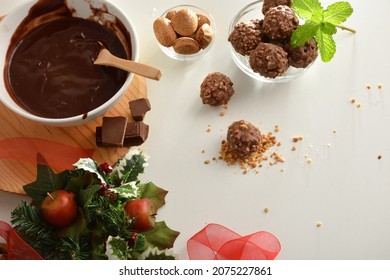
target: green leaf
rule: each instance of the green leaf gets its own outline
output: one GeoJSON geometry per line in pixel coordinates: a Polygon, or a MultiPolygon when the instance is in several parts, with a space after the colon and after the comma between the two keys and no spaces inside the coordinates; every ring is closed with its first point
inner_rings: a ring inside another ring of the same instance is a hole
{"type": "Polygon", "coordinates": [[[329,6],[328,7],[324,12],[324,17],[323,21],[326,22],[336,25],[343,23],[352,13],[353,12],[353,8],[351,6],[348,2],[336,2],[329,6]]]}
{"type": "Polygon", "coordinates": [[[90,187],[82,190],[81,190],[78,196],[78,197],[80,201],[80,206],[83,208],[89,203],[94,195],[101,189],[101,185],[94,185],[90,187]]]}
{"type": "Polygon", "coordinates": [[[336,44],[332,36],[321,31],[323,30],[319,29],[315,37],[315,38],[317,42],[321,57],[322,61],[325,62],[329,62],[333,57],[336,51],[336,44]]]}
{"type": "Polygon", "coordinates": [[[310,20],[303,25],[298,27],[293,33],[291,39],[291,44],[293,48],[298,47],[303,45],[312,38],[314,37],[321,26],[322,25],[318,23],[310,20]]]}
{"type": "Polygon", "coordinates": [[[72,193],[79,194],[81,190],[90,186],[94,184],[94,183],[98,183],[96,177],[97,179],[96,174],[86,171],[82,169],[77,170],[71,171],[67,183],[65,187],[65,190],[72,193]]]}
{"type": "Polygon", "coordinates": [[[310,19],[314,15],[318,15],[315,17],[322,17],[323,9],[319,0],[293,0],[292,2],[292,6],[293,8],[299,16],[305,19],[310,19]]]}
{"type": "Polygon", "coordinates": [[[160,250],[162,250],[172,248],[174,243],[176,239],[180,233],[169,228],[164,221],[161,221],[156,223],[154,228],[150,231],[144,232],[145,237],[148,244],[155,246],[160,250]]]}
{"type": "Polygon", "coordinates": [[[98,168],[98,164],[93,160],[89,158],[80,158],[79,161],[74,164],[75,168],[80,169],[84,169],[82,170],[88,171],[97,175],[101,182],[106,183],[105,179],[104,178],[100,173],[98,168]]]}
{"type": "Polygon", "coordinates": [[[118,198],[120,199],[124,199],[129,200],[127,199],[135,198],[139,195],[138,191],[138,187],[135,184],[135,182],[131,182],[124,184],[119,187],[113,188],[110,190],[118,194],[118,198]]]}
{"type": "Polygon", "coordinates": [[[69,173],[67,170],[64,171],[56,175],[51,168],[47,165],[43,165],[39,164],[37,167],[37,177],[35,181],[22,187],[24,190],[39,206],[47,195],[47,193],[55,190],[62,189],[65,187],[69,173]]]}
{"type": "Polygon", "coordinates": [[[107,250],[111,250],[112,255],[116,257],[120,260],[128,260],[132,259],[132,250],[128,247],[128,243],[127,241],[123,239],[118,237],[114,237],[110,236],[108,241],[107,243],[110,248],[107,250]]]}
{"type": "Polygon", "coordinates": [[[169,192],[157,186],[153,183],[151,182],[147,182],[149,183],[140,184],[138,185],[140,196],[140,198],[146,198],[150,199],[153,203],[157,211],[157,209],[158,209],[165,204],[165,197],[167,194],[169,192]]]}
{"type": "Polygon", "coordinates": [[[329,35],[333,35],[337,32],[337,28],[333,24],[325,22],[323,22],[320,27],[322,31],[323,32],[329,35]]]}
{"type": "Polygon", "coordinates": [[[130,149],[127,154],[126,154],[120,159],[117,162],[113,167],[113,172],[107,177],[117,176],[121,177],[122,183],[126,183],[135,181],[138,182],[138,178],[139,174],[143,173],[144,169],[147,165],[147,161],[148,157],[143,151],[136,149],[130,149]]]}

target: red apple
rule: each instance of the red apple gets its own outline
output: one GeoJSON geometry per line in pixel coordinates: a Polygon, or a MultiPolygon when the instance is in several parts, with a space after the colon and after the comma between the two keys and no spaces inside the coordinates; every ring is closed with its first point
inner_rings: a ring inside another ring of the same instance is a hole
{"type": "Polygon", "coordinates": [[[155,207],[153,203],[150,199],[146,198],[141,198],[143,199],[138,199],[127,202],[125,206],[125,210],[127,214],[130,218],[134,218],[133,230],[141,232],[152,230],[155,224],[155,219],[156,211],[155,207]]]}
{"type": "Polygon", "coordinates": [[[41,205],[41,212],[45,220],[50,224],[59,228],[65,227],[69,225],[74,221],[77,216],[77,204],[75,200],[74,201],[75,194],[64,190],[56,190],[48,194],[47,197],[43,201],[41,205]]]}

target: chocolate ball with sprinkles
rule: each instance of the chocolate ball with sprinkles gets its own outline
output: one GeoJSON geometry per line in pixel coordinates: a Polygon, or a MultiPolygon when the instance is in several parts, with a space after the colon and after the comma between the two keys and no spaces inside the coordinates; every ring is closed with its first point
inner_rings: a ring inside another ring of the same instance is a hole
{"type": "Polygon", "coordinates": [[[207,104],[211,106],[216,106],[227,105],[234,93],[233,83],[229,77],[222,73],[218,72],[214,72],[208,74],[203,81],[200,87],[200,96],[202,100],[203,104],[207,104]]]}
{"type": "Polygon", "coordinates": [[[253,153],[257,151],[259,146],[261,142],[261,134],[259,129],[255,126],[249,122],[244,120],[240,120],[234,122],[229,126],[227,134],[227,143],[230,150],[241,158],[245,159],[250,157],[253,153]]]}

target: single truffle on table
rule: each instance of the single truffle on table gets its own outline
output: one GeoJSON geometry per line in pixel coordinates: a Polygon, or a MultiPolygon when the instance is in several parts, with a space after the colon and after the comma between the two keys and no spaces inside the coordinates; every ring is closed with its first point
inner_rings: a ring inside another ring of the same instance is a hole
{"type": "Polygon", "coordinates": [[[267,43],[260,43],[257,48],[250,53],[249,63],[254,72],[256,72],[266,77],[270,78],[274,78],[281,75],[286,72],[289,66],[288,61],[288,55],[282,47],[273,44],[267,43]]]}
{"type": "Polygon", "coordinates": [[[290,43],[285,46],[285,49],[288,54],[289,64],[294,67],[299,68],[305,68],[309,65],[316,59],[318,55],[318,51],[317,44],[314,38],[312,38],[312,39],[308,41],[303,45],[299,47],[293,48],[290,43]]]}
{"type": "Polygon", "coordinates": [[[232,45],[236,52],[240,53],[242,55],[249,55],[250,51],[256,48],[258,44],[262,41],[262,34],[263,36],[262,26],[263,20],[251,20],[249,23],[245,22],[241,22],[235,25],[233,31],[229,35],[228,40],[232,45]]]}
{"type": "Polygon", "coordinates": [[[227,143],[230,150],[238,156],[243,159],[249,158],[254,152],[256,152],[261,142],[261,134],[259,129],[249,122],[242,120],[234,122],[229,126],[227,134],[227,143]]]}
{"type": "Polygon", "coordinates": [[[280,41],[286,39],[291,36],[294,31],[299,25],[299,21],[293,9],[285,5],[280,5],[276,7],[270,8],[264,16],[263,28],[266,35],[272,40],[280,41]]]}
{"type": "Polygon", "coordinates": [[[291,7],[291,0],[263,0],[262,13],[265,15],[268,10],[273,7],[275,7],[281,5],[285,5],[289,7],[291,7]]]}
{"type": "Polygon", "coordinates": [[[200,87],[200,96],[203,102],[203,104],[207,104],[213,106],[227,105],[234,92],[233,83],[229,77],[222,73],[218,72],[214,72],[209,74],[208,74],[202,83],[200,87]]]}

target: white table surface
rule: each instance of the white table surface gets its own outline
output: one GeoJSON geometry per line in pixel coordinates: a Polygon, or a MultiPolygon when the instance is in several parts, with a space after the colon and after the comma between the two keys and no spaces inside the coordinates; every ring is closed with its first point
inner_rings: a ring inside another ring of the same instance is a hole
{"type": "MultiPolygon", "coordinates": [[[[165,220],[170,227],[181,232],[173,248],[182,260],[187,258],[186,241],[209,222],[221,224],[243,235],[262,230],[272,232],[280,241],[283,247],[277,259],[390,259],[390,80],[389,76],[390,62],[388,29],[390,25],[390,0],[359,1],[349,0],[355,11],[345,25],[358,29],[356,35],[341,30],[336,34],[337,52],[330,64],[318,60],[304,76],[286,84],[272,85],[254,81],[240,71],[231,58],[227,37],[229,24],[236,12],[251,1],[194,0],[190,2],[145,0],[141,1],[111,0],[130,16],[138,32],[141,48],[140,61],[161,68],[164,75],[159,82],[147,81],[148,93],[152,106],[146,120],[151,129],[147,142],[143,145],[151,156],[150,163],[142,179],[152,181],[169,191],[166,198],[167,204],[159,211],[158,220],[165,220]],[[201,60],[189,63],[175,61],[165,56],[158,47],[152,29],[153,19],[168,8],[178,4],[193,4],[208,10],[217,22],[217,36],[213,49],[201,60]],[[222,160],[205,165],[204,161],[218,155],[221,141],[226,137],[226,129],[233,121],[244,119],[258,126],[262,132],[273,131],[276,124],[281,130],[275,134],[282,144],[277,151],[286,159],[285,163],[261,168],[260,173],[243,175],[240,168],[226,165],[222,160]],[[234,83],[235,93],[223,118],[219,114],[223,109],[203,105],[199,96],[200,85],[206,75],[215,71],[226,73],[234,83]],[[292,138],[300,135],[305,138],[295,145],[292,138]],[[293,144],[297,147],[297,151],[290,151],[293,144]],[[266,215],[263,211],[266,206],[270,210],[266,215]],[[351,98],[355,98],[357,103],[351,104],[351,98]],[[377,84],[383,84],[382,89],[378,89],[377,84]],[[321,228],[315,225],[321,221],[321,228]],[[355,107],[358,102],[362,108],[355,107]],[[205,132],[210,125],[211,131],[205,132]],[[369,83],[373,88],[367,89],[369,83]]],[[[0,191],[0,220],[9,221],[11,212],[24,197],[0,191]]],[[[5,14],[22,1],[1,1],[0,14],[5,14]]],[[[335,1],[322,0],[324,7],[335,1]]]]}

